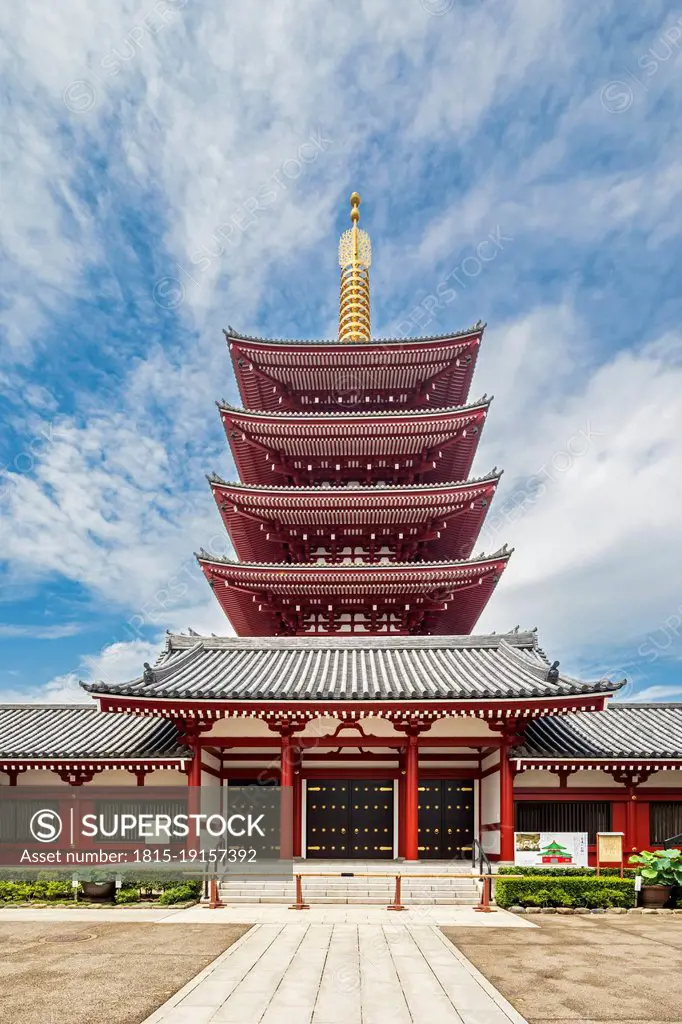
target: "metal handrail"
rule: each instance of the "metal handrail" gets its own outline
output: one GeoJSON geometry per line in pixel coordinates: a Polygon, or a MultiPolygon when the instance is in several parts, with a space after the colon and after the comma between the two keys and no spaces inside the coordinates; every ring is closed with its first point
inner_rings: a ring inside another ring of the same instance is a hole
{"type": "Polygon", "coordinates": [[[663,844],[664,849],[670,849],[682,845],[682,834],[667,838],[663,844]]]}
{"type": "Polygon", "coordinates": [[[472,867],[476,868],[477,850],[478,852],[478,874],[483,875],[492,873],[492,865],[479,840],[474,838],[472,846],[472,867]]]}

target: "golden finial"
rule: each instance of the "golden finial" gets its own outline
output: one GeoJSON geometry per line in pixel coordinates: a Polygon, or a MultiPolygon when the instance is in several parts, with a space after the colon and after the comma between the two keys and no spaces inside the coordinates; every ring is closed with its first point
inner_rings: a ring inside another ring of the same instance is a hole
{"type": "Polygon", "coordinates": [[[339,264],[341,268],[340,310],[339,319],[339,341],[370,341],[370,309],[369,268],[371,264],[371,242],[367,233],[359,227],[361,197],[357,192],[353,192],[350,198],[352,227],[341,234],[339,245],[339,264]]]}

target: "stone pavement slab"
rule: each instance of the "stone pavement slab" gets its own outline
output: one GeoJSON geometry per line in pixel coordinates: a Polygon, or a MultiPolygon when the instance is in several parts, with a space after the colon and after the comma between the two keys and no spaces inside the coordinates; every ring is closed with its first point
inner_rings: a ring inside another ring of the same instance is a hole
{"type": "Polygon", "coordinates": [[[157,1011],[144,1024],[375,1024],[512,1024],[527,1023],[433,924],[410,924],[396,914],[388,923],[314,922],[300,913],[292,923],[259,923],[157,1011]]]}

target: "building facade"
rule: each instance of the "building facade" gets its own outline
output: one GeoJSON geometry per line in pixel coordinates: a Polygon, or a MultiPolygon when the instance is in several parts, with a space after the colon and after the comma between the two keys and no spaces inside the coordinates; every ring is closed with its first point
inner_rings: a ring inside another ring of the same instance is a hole
{"type": "Polygon", "coordinates": [[[513,860],[513,831],[551,831],[624,831],[628,852],[682,833],[682,705],[608,703],[623,682],[585,682],[565,676],[543,651],[534,631],[471,635],[512,553],[473,554],[499,480],[498,469],[472,479],[471,469],[491,400],[469,398],[484,324],[450,335],[409,340],[372,340],[369,282],[372,243],[358,225],[360,197],[351,196],[351,226],[339,243],[341,286],[338,340],[326,342],[266,340],[225,332],[243,407],[217,404],[240,480],[208,479],[236,556],[232,561],[202,550],[197,560],[237,636],[169,635],[160,659],[127,684],[89,684],[92,707],[6,706],[0,709],[0,768],[8,785],[35,786],[172,783],[183,777],[191,786],[274,781],[284,788],[292,853],[307,858],[457,859],[469,856],[478,842],[492,860],[513,860]]]}

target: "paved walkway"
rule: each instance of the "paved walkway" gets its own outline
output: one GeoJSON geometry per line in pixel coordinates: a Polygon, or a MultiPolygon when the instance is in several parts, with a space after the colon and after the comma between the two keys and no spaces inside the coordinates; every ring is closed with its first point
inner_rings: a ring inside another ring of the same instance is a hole
{"type": "Polygon", "coordinates": [[[106,908],[83,905],[82,909],[76,908],[43,908],[39,909],[7,907],[0,909],[0,924],[4,921],[18,921],[33,922],[87,920],[126,923],[137,921],[146,923],[219,925],[234,924],[294,924],[301,920],[307,924],[321,924],[426,925],[447,927],[537,928],[531,919],[517,916],[502,910],[489,914],[477,914],[472,906],[425,905],[413,906],[398,915],[380,906],[313,904],[308,911],[290,911],[286,905],[272,904],[230,905],[213,911],[200,904],[186,909],[160,908],[154,909],[130,908],[122,909],[106,908]]]}
{"type": "Polygon", "coordinates": [[[403,923],[402,914],[400,923],[381,924],[321,923],[298,919],[293,923],[259,923],[143,1023],[150,1024],[318,1024],[526,1024],[525,1020],[434,926],[403,923]]]}

